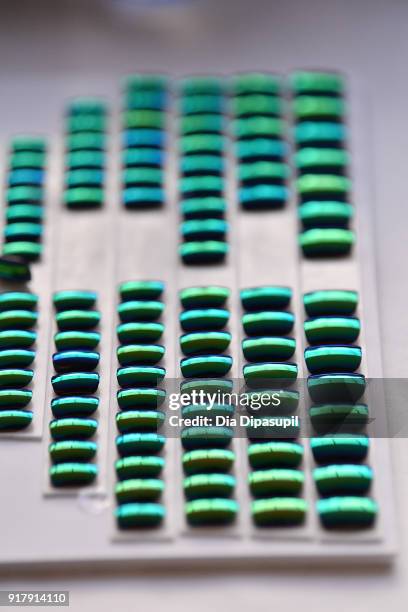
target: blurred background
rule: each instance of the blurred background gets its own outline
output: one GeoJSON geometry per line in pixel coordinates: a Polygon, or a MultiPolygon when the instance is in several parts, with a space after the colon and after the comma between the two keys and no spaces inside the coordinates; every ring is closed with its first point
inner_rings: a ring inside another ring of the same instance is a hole
{"type": "MultiPolygon", "coordinates": [[[[407,292],[407,282],[401,270],[408,258],[406,189],[408,132],[406,106],[408,91],[406,60],[408,56],[408,1],[402,0],[22,0],[0,0],[0,122],[3,135],[21,125],[21,130],[50,131],[57,129],[66,96],[110,90],[125,73],[141,71],[168,72],[177,76],[190,73],[229,73],[240,70],[266,70],[284,72],[300,67],[339,69],[348,74],[366,115],[369,137],[370,190],[372,194],[385,376],[406,377],[408,358],[408,333],[406,306],[401,287],[407,292]]],[[[1,588],[71,589],[71,610],[102,611],[121,606],[123,610],[148,608],[168,611],[190,609],[207,612],[209,608],[241,611],[275,606],[290,611],[314,608],[315,612],[365,609],[382,610],[389,604],[395,610],[405,609],[408,602],[408,491],[408,452],[405,439],[393,440],[394,462],[401,554],[392,568],[312,569],[285,567],[268,570],[256,566],[238,570],[207,569],[143,573],[122,569],[57,570],[51,573],[2,571],[1,588]]]]}

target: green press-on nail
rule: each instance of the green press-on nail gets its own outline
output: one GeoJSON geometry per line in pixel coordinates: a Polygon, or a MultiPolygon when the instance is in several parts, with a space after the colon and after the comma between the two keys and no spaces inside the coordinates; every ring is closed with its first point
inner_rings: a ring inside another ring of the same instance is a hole
{"type": "Polygon", "coordinates": [[[344,143],[347,136],[347,130],[344,124],[336,122],[325,122],[321,121],[317,122],[311,121],[302,121],[295,126],[294,133],[294,137],[298,147],[322,147],[326,148],[335,147],[344,147],[344,143]]]}
{"type": "Polygon", "coordinates": [[[261,72],[250,72],[235,75],[232,79],[232,94],[236,96],[252,94],[279,95],[281,91],[281,78],[275,75],[261,72]]]}
{"type": "Polygon", "coordinates": [[[44,153],[46,149],[46,143],[44,139],[39,137],[31,136],[17,136],[12,139],[11,145],[11,149],[13,153],[25,152],[34,153],[44,153]]]}
{"type": "Polygon", "coordinates": [[[348,402],[352,403],[358,401],[362,396],[366,389],[366,380],[363,374],[332,373],[330,374],[318,374],[309,376],[307,380],[307,386],[310,397],[316,402],[321,403],[344,402],[348,402]]]}
{"type": "Polygon", "coordinates": [[[139,281],[124,281],[119,287],[119,291],[122,301],[143,300],[156,300],[161,297],[164,290],[164,284],[162,281],[150,280],[145,281],[141,280],[139,281]]]}
{"type": "Polygon", "coordinates": [[[25,260],[19,256],[5,256],[4,254],[0,256],[0,279],[10,282],[26,282],[31,280],[31,273],[30,268],[26,260],[25,260]]]}
{"type": "Polygon", "coordinates": [[[226,212],[226,203],[223,198],[215,197],[207,197],[205,198],[195,198],[181,201],[180,205],[181,213],[185,219],[196,219],[219,218],[223,218],[226,212]]]}
{"type": "Polygon", "coordinates": [[[184,381],[180,384],[180,389],[183,394],[193,394],[195,391],[202,392],[207,395],[217,393],[221,395],[224,393],[231,393],[233,388],[233,380],[222,378],[213,379],[207,378],[198,378],[200,379],[195,379],[184,381]]]}
{"type": "Polygon", "coordinates": [[[232,475],[215,473],[217,474],[194,474],[184,479],[183,483],[183,487],[185,495],[189,500],[204,498],[227,498],[231,496],[234,490],[236,484],[236,480],[232,475]]]}
{"type": "Polygon", "coordinates": [[[51,409],[55,418],[61,418],[77,416],[78,417],[86,417],[91,415],[99,408],[99,398],[86,396],[70,396],[66,397],[57,397],[52,399],[51,404],[51,409]]]}
{"type": "Polygon", "coordinates": [[[167,76],[160,74],[156,74],[152,73],[148,74],[141,73],[139,74],[132,74],[125,77],[123,86],[125,90],[141,92],[163,92],[167,87],[167,76]]]}
{"type": "Polygon", "coordinates": [[[219,219],[205,219],[201,220],[188,220],[183,222],[180,226],[180,233],[184,241],[218,240],[222,241],[225,240],[226,235],[229,230],[229,225],[226,221],[219,219]]]}
{"type": "Polygon", "coordinates": [[[50,468],[50,479],[53,486],[82,486],[91,484],[95,479],[98,473],[98,468],[96,465],[89,463],[60,463],[50,468]]]}
{"type": "Polygon", "coordinates": [[[264,312],[250,313],[245,313],[242,317],[242,322],[245,333],[250,336],[260,336],[270,334],[287,334],[291,332],[294,324],[294,316],[291,312],[269,311],[262,311],[264,312]]]}
{"type": "Polygon", "coordinates": [[[219,308],[210,308],[206,309],[196,309],[186,310],[180,314],[180,324],[184,331],[220,330],[228,324],[230,314],[228,310],[219,308]]]}
{"type": "Polygon", "coordinates": [[[304,174],[297,179],[296,184],[297,191],[303,201],[315,198],[322,200],[327,199],[338,199],[345,200],[351,188],[351,182],[349,178],[337,175],[320,174],[304,174]]]}
{"type": "Polygon", "coordinates": [[[238,140],[251,139],[259,137],[265,137],[282,138],[284,134],[284,123],[280,118],[272,117],[250,117],[233,120],[232,124],[233,133],[238,140]]]}
{"type": "Polygon", "coordinates": [[[309,71],[296,71],[291,76],[291,85],[296,95],[301,94],[322,94],[341,95],[344,90],[344,78],[339,74],[327,72],[309,71]]]}
{"type": "Polygon", "coordinates": [[[103,151],[93,150],[81,150],[68,153],[66,157],[66,166],[69,170],[86,169],[103,169],[105,162],[105,154],[103,151]]]}
{"type": "Polygon", "coordinates": [[[130,90],[125,92],[124,99],[124,107],[133,110],[164,110],[166,103],[166,93],[162,90],[151,91],[147,90],[130,90]]]}
{"type": "Polygon", "coordinates": [[[192,287],[186,288],[180,291],[180,301],[185,309],[193,308],[212,307],[223,307],[230,295],[230,291],[228,288],[216,286],[204,286],[202,287],[192,287]]]}
{"type": "Polygon", "coordinates": [[[119,529],[150,528],[160,525],[163,521],[165,517],[165,509],[163,505],[155,503],[128,503],[120,506],[115,510],[115,514],[119,529]]]}
{"type": "Polygon", "coordinates": [[[43,248],[42,245],[34,242],[26,241],[18,241],[14,242],[9,242],[3,245],[3,254],[6,256],[17,256],[24,260],[29,261],[35,261],[41,256],[43,248]]]}
{"type": "Polygon", "coordinates": [[[126,168],[122,173],[122,182],[125,187],[147,187],[151,186],[156,187],[161,187],[163,183],[163,172],[161,168],[132,167],[130,168],[126,168]]]}
{"type": "Polygon", "coordinates": [[[124,323],[117,326],[117,334],[119,341],[123,344],[130,344],[140,342],[153,342],[160,339],[164,331],[164,326],[162,323],[152,322],[133,322],[129,323],[124,323]]]}
{"type": "Polygon", "coordinates": [[[61,332],[57,332],[54,337],[55,346],[58,351],[71,350],[79,350],[83,349],[88,350],[94,350],[98,345],[101,338],[101,334],[97,332],[66,331],[65,331],[61,332]]]}
{"type": "Polygon", "coordinates": [[[209,197],[213,196],[216,197],[222,195],[224,187],[224,182],[221,177],[212,175],[206,176],[191,176],[182,178],[179,185],[180,189],[181,197],[185,199],[200,197],[209,197]]]}
{"type": "Polygon", "coordinates": [[[17,389],[22,388],[27,386],[31,383],[34,374],[33,370],[27,369],[15,369],[4,369],[0,370],[0,388],[4,388],[11,389],[9,388],[17,389]]]}
{"type": "Polygon", "coordinates": [[[316,317],[324,315],[351,315],[355,312],[358,302],[358,294],[356,291],[344,290],[321,290],[304,294],[303,300],[305,309],[309,317],[316,317]]]}
{"type": "Polygon", "coordinates": [[[262,363],[260,364],[246,364],[243,368],[243,373],[246,384],[252,387],[275,384],[281,386],[289,385],[296,381],[298,372],[297,365],[292,363],[262,363]]]}
{"type": "Polygon", "coordinates": [[[116,438],[116,444],[118,452],[122,456],[153,454],[161,451],[165,442],[165,437],[156,433],[149,432],[147,433],[128,433],[121,435],[116,438]]]}
{"type": "Polygon", "coordinates": [[[66,190],[64,194],[64,204],[69,208],[76,209],[97,207],[102,206],[104,198],[103,191],[101,188],[95,187],[73,187],[66,190]]]}
{"type": "Polygon", "coordinates": [[[43,219],[44,215],[44,209],[36,204],[15,204],[12,206],[10,206],[6,209],[5,216],[7,223],[34,222],[41,223],[43,219]]]}
{"type": "Polygon", "coordinates": [[[164,202],[164,190],[160,187],[128,187],[123,190],[122,195],[123,204],[128,208],[148,208],[161,206],[164,202]]]}
{"type": "Polygon", "coordinates": [[[361,362],[362,352],[360,347],[350,346],[324,346],[310,347],[305,349],[305,361],[309,371],[313,374],[319,373],[338,372],[353,372],[359,368],[361,362]]]}
{"type": "Polygon", "coordinates": [[[276,469],[258,470],[250,473],[249,478],[249,484],[251,492],[254,497],[261,498],[280,496],[285,496],[298,495],[302,488],[304,481],[304,475],[302,471],[293,469],[281,468],[276,469]]]}
{"type": "Polygon", "coordinates": [[[348,496],[346,497],[333,497],[317,501],[317,512],[324,527],[329,528],[349,528],[353,529],[368,528],[372,526],[378,513],[378,505],[372,498],[348,496]]]}
{"type": "Polygon", "coordinates": [[[236,155],[240,163],[244,163],[262,161],[282,161],[286,155],[288,151],[286,143],[280,139],[271,137],[261,137],[248,140],[237,141],[235,144],[236,155]]]}
{"type": "Polygon", "coordinates": [[[117,310],[122,323],[131,322],[154,321],[160,317],[164,310],[164,306],[163,302],[150,300],[130,300],[122,303],[118,305],[117,310]]]}
{"type": "Polygon", "coordinates": [[[365,465],[343,464],[338,465],[330,465],[313,469],[313,478],[319,494],[325,496],[348,495],[365,495],[369,491],[373,478],[373,472],[371,468],[365,465]]]}
{"type": "Polygon", "coordinates": [[[269,309],[281,309],[289,306],[292,296],[292,291],[289,287],[269,286],[260,286],[241,290],[240,295],[242,305],[245,310],[252,311],[269,309]]]}
{"type": "Polygon", "coordinates": [[[296,348],[296,342],[294,338],[290,338],[275,336],[266,337],[246,338],[242,341],[242,349],[245,359],[250,362],[264,362],[271,361],[286,360],[293,356],[296,348]]]}
{"type": "Polygon", "coordinates": [[[180,114],[185,115],[213,114],[217,113],[219,114],[223,112],[225,104],[225,100],[222,96],[210,94],[193,94],[186,97],[182,97],[180,101],[180,114]]]}
{"type": "Polygon", "coordinates": [[[134,478],[134,479],[123,480],[116,484],[115,489],[115,494],[118,505],[119,504],[138,501],[155,501],[160,497],[164,490],[164,484],[163,480],[154,478],[148,478],[138,479],[134,478]]]}
{"type": "Polygon", "coordinates": [[[117,348],[117,355],[119,363],[123,366],[146,364],[157,364],[163,357],[165,353],[165,349],[163,346],[154,344],[130,344],[117,348]]]}
{"type": "Polygon", "coordinates": [[[166,393],[164,389],[150,388],[130,388],[117,391],[117,400],[120,407],[124,410],[136,408],[140,407],[153,408],[160,406],[164,401],[166,397],[166,393]]]}
{"type": "Polygon", "coordinates": [[[76,133],[99,132],[104,132],[106,125],[106,121],[104,115],[84,114],[75,114],[68,117],[66,123],[66,129],[68,133],[72,134],[76,133]]]}
{"type": "Polygon", "coordinates": [[[125,168],[153,168],[161,170],[165,160],[165,156],[163,151],[159,149],[151,147],[145,147],[141,148],[127,148],[122,151],[122,163],[125,168]]]}
{"type": "Polygon", "coordinates": [[[122,121],[125,129],[142,129],[146,128],[159,129],[163,129],[165,122],[165,113],[160,110],[133,109],[125,111],[122,115],[122,121]]]}
{"type": "Polygon", "coordinates": [[[33,413],[29,410],[4,410],[4,409],[0,411],[0,431],[17,431],[23,429],[27,427],[31,424],[33,417],[33,413]]]}
{"type": "Polygon", "coordinates": [[[101,151],[105,148],[106,142],[106,137],[103,133],[87,132],[82,133],[78,133],[67,136],[66,143],[67,150],[70,152],[83,151],[101,151]]]}
{"type": "Polygon", "coordinates": [[[278,116],[282,113],[283,107],[282,99],[278,96],[258,94],[258,93],[245,94],[247,95],[238,96],[232,100],[232,114],[238,118],[258,116],[278,116]]]}
{"type": "Polygon", "coordinates": [[[225,127],[225,120],[222,114],[217,114],[203,113],[201,114],[189,115],[181,117],[179,127],[180,134],[184,135],[193,134],[217,134],[222,133],[225,127]]]}
{"type": "Polygon", "coordinates": [[[9,223],[5,226],[4,233],[5,240],[9,242],[22,241],[29,241],[36,242],[40,240],[42,236],[43,230],[42,224],[38,223],[26,222],[13,222],[9,223]]]}
{"type": "Polygon", "coordinates": [[[299,171],[303,173],[332,174],[343,174],[345,168],[350,164],[350,156],[347,150],[338,148],[328,148],[306,147],[296,152],[294,158],[295,165],[299,171]]]}
{"type": "Polygon", "coordinates": [[[38,302],[38,296],[34,294],[27,292],[11,291],[13,292],[7,292],[0,294],[0,311],[10,310],[14,309],[18,309],[35,310],[37,306],[38,302]]]}
{"type": "Polygon", "coordinates": [[[81,97],[73,100],[70,103],[67,110],[68,115],[87,115],[102,116],[106,115],[107,111],[107,107],[105,101],[101,99],[97,98],[87,97],[81,97]]]}
{"type": "Polygon", "coordinates": [[[343,99],[334,97],[325,96],[301,95],[294,98],[292,106],[293,112],[297,120],[329,120],[342,121],[345,111],[345,104],[343,99]]]}
{"type": "Polygon", "coordinates": [[[230,404],[215,404],[211,407],[207,404],[190,404],[182,407],[182,415],[183,419],[193,418],[197,416],[207,416],[211,420],[218,416],[227,417],[233,417],[235,413],[235,409],[234,405],[230,404]]]}
{"type": "Polygon", "coordinates": [[[35,355],[35,351],[30,350],[26,349],[7,349],[3,350],[0,350],[0,368],[23,368],[29,366],[34,361],[35,355]]]}
{"type": "Polygon", "coordinates": [[[264,184],[257,184],[259,185],[241,187],[239,191],[239,202],[242,207],[249,210],[279,209],[283,207],[287,201],[289,196],[289,191],[286,186],[282,185],[264,184]]]}
{"type": "Polygon", "coordinates": [[[117,371],[117,379],[119,384],[122,388],[126,388],[134,386],[143,385],[157,386],[164,378],[166,373],[165,369],[161,367],[145,366],[131,366],[129,367],[119,368],[117,371]]]}
{"type": "Polygon", "coordinates": [[[57,326],[60,331],[66,331],[89,330],[99,325],[101,317],[99,311],[76,309],[65,310],[57,313],[55,318],[57,326]]]}
{"type": "Polygon", "coordinates": [[[231,334],[228,332],[207,331],[205,332],[194,332],[189,334],[185,334],[180,337],[180,345],[182,352],[186,355],[194,355],[201,354],[208,355],[214,353],[216,354],[224,352],[229,347],[231,340],[231,334]]]}
{"type": "Polygon", "coordinates": [[[28,349],[35,343],[37,336],[36,332],[32,332],[24,330],[5,330],[0,332],[0,349],[17,348],[21,349],[22,348],[28,349]]]}
{"type": "Polygon", "coordinates": [[[342,202],[329,201],[319,202],[310,201],[301,205],[298,209],[298,215],[304,229],[315,228],[347,228],[350,221],[353,215],[354,208],[349,204],[342,202]]]}
{"type": "Polygon", "coordinates": [[[162,472],[165,462],[164,458],[159,456],[146,456],[141,455],[137,456],[131,456],[122,458],[116,461],[115,466],[116,473],[119,480],[125,480],[131,478],[138,478],[142,477],[145,478],[158,476],[162,472]]]}
{"type": "Polygon", "coordinates": [[[310,408],[309,413],[310,419],[313,426],[316,431],[321,434],[341,432],[360,431],[367,425],[369,416],[369,410],[367,404],[325,404],[321,405],[315,405],[310,408]]]}
{"type": "Polygon", "coordinates": [[[97,295],[94,291],[71,290],[67,291],[60,291],[54,294],[53,301],[55,308],[59,311],[78,309],[91,309],[95,304],[97,299],[97,295]]]}
{"type": "Polygon", "coordinates": [[[180,161],[180,168],[181,174],[185,177],[193,177],[206,175],[221,176],[224,169],[225,163],[223,158],[217,155],[196,155],[190,156],[182,157],[180,161]]]}
{"type": "Polygon", "coordinates": [[[165,419],[165,415],[163,412],[156,410],[149,410],[143,409],[141,410],[129,410],[117,413],[116,418],[116,422],[117,428],[120,433],[137,432],[156,432],[163,424],[165,419]]]}
{"type": "Polygon", "coordinates": [[[63,395],[75,393],[81,394],[84,393],[95,393],[99,385],[99,374],[91,372],[92,373],[80,372],[71,373],[58,375],[52,377],[51,381],[54,391],[58,395],[63,395]]]}
{"type": "Polygon", "coordinates": [[[202,356],[188,357],[181,360],[180,365],[182,374],[185,378],[200,377],[209,376],[207,377],[223,376],[227,375],[232,366],[232,357],[221,355],[206,355],[202,356]]]}
{"type": "Polygon", "coordinates": [[[97,450],[97,444],[91,441],[77,440],[72,440],[64,441],[54,442],[49,445],[49,453],[53,463],[87,462],[91,460],[95,457],[97,450]]]}
{"type": "Polygon", "coordinates": [[[79,439],[86,439],[92,437],[95,433],[97,429],[98,423],[96,420],[88,418],[65,418],[53,420],[50,423],[50,431],[51,435],[54,440],[79,439]]]}

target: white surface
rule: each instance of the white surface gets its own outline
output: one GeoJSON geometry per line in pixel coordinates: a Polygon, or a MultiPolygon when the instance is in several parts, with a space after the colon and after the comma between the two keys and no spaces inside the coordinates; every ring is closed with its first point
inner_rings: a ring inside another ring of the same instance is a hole
{"type": "MultiPolygon", "coordinates": [[[[128,18],[119,20],[98,2],[81,3],[72,0],[49,3],[34,2],[23,5],[4,1],[0,10],[0,41],[2,89],[7,90],[7,75],[21,74],[21,95],[13,99],[12,115],[20,110],[23,124],[34,126],[35,106],[43,103],[44,91],[32,87],[32,78],[37,72],[51,76],[64,71],[85,74],[98,72],[110,80],[128,71],[161,69],[179,74],[191,71],[230,72],[239,69],[274,69],[285,71],[302,65],[308,67],[329,66],[348,72],[360,80],[371,103],[373,117],[374,209],[376,217],[380,305],[382,323],[384,368],[387,376],[404,376],[406,368],[404,358],[408,351],[408,325],[405,321],[407,284],[398,272],[407,255],[406,222],[406,102],[408,90],[405,60],[408,49],[408,6],[404,1],[355,0],[347,2],[336,0],[274,3],[270,0],[243,2],[238,0],[197,2],[194,7],[172,15],[140,17],[133,23],[128,18]]],[[[71,610],[137,609],[143,607],[171,610],[220,608],[240,610],[281,605],[284,610],[307,608],[339,610],[365,608],[403,610],[408,602],[408,528],[402,524],[408,509],[408,445],[406,439],[393,441],[397,507],[401,532],[401,554],[393,568],[375,571],[359,567],[341,571],[250,568],[246,571],[182,572],[143,575],[125,571],[85,576],[82,569],[78,574],[13,578],[5,575],[4,588],[63,588],[71,590],[71,610]]],[[[6,94],[0,101],[0,115],[5,123],[9,110],[6,94]]],[[[29,517],[29,507],[21,509],[29,517]]]]}

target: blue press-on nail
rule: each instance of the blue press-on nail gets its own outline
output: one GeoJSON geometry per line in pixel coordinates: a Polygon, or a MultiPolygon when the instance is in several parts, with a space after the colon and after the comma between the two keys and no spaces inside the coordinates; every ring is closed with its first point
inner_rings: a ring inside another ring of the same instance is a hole
{"type": "Polygon", "coordinates": [[[300,123],[295,128],[294,133],[296,142],[299,146],[325,143],[323,144],[332,143],[335,145],[343,142],[347,135],[346,129],[344,125],[340,123],[318,122],[305,121],[300,123]]]}
{"type": "Polygon", "coordinates": [[[157,147],[162,148],[165,144],[165,134],[163,130],[145,129],[126,130],[123,135],[123,147],[137,147],[141,146],[152,147],[157,147]]]}
{"type": "Polygon", "coordinates": [[[30,169],[18,169],[10,172],[8,178],[8,183],[10,187],[20,186],[25,185],[35,185],[41,186],[43,182],[44,178],[44,173],[42,170],[30,169]]]}

